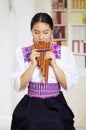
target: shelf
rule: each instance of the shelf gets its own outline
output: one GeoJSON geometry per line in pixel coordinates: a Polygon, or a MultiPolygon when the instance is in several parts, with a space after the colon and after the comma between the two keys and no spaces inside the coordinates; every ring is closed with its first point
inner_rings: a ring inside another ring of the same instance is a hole
{"type": "Polygon", "coordinates": [[[80,41],[78,42],[82,41],[86,41],[86,39],[83,39],[79,38],[77,39],[72,39],[72,41],[80,41]]]}
{"type": "Polygon", "coordinates": [[[78,24],[71,24],[71,26],[86,26],[86,24],[80,24],[76,23],[78,24]]]}
{"type": "Polygon", "coordinates": [[[53,41],[67,41],[67,39],[61,38],[62,39],[59,38],[57,39],[53,39],[53,41]]]}
{"type": "Polygon", "coordinates": [[[67,12],[67,9],[52,9],[52,12],[67,12]]]}
{"type": "Polygon", "coordinates": [[[73,53],[74,55],[85,56],[86,56],[86,53],[73,53]]]}
{"type": "Polygon", "coordinates": [[[69,26],[66,24],[54,24],[55,27],[62,26],[69,26]]]}
{"type": "Polygon", "coordinates": [[[71,9],[71,12],[76,13],[86,13],[86,9],[71,9]]]}
{"type": "Polygon", "coordinates": [[[67,40],[63,39],[65,40],[62,40],[58,39],[60,40],[54,39],[53,38],[53,42],[56,43],[60,44],[64,46],[67,46],[67,40]]]}

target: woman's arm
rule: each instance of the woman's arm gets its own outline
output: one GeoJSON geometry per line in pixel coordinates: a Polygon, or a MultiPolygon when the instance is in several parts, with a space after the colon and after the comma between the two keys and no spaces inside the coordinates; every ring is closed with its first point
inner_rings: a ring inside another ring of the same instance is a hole
{"type": "Polygon", "coordinates": [[[33,64],[31,64],[27,70],[21,75],[20,80],[21,81],[19,90],[22,90],[30,80],[34,71],[34,70],[36,66],[33,64]]]}
{"type": "Polygon", "coordinates": [[[51,65],[56,76],[57,81],[59,82],[64,89],[68,89],[67,88],[66,78],[64,73],[56,63],[57,62],[52,62],[51,65]]]}
{"type": "Polygon", "coordinates": [[[66,78],[64,73],[57,64],[56,61],[55,54],[52,52],[50,51],[46,53],[45,59],[52,59],[50,63],[51,67],[52,67],[55,74],[57,80],[64,89],[67,89],[66,78]]]}
{"type": "Polygon", "coordinates": [[[36,58],[40,56],[40,53],[39,53],[34,50],[33,50],[31,55],[30,56],[31,64],[27,70],[21,75],[20,80],[21,81],[20,86],[20,90],[22,90],[30,80],[34,71],[36,66],[37,66],[37,62],[36,58]]]}
{"type": "Polygon", "coordinates": [[[76,63],[74,57],[72,53],[68,47],[63,47],[62,45],[61,50],[61,59],[58,60],[57,61],[53,52],[47,52],[45,58],[46,59],[52,59],[51,61],[51,65],[54,72],[57,80],[64,89],[68,91],[69,90],[76,84],[79,78],[79,76],[77,72],[77,68],[76,63]]]}

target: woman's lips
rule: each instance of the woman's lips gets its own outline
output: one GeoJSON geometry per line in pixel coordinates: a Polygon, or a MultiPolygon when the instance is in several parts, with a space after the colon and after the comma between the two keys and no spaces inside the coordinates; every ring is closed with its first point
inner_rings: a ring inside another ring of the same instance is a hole
{"type": "Polygon", "coordinates": [[[45,41],[38,41],[38,43],[45,43],[45,41]]]}

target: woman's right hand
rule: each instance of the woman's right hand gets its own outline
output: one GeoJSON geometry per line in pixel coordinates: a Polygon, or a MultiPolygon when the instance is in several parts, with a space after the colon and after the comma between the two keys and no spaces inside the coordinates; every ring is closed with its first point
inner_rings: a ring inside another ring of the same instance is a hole
{"type": "Polygon", "coordinates": [[[33,49],[31,55],[30,56],[31,64],[37,66],[37,59],[40,55],[40,53],[35,50],[37,49],[33,49]]]}

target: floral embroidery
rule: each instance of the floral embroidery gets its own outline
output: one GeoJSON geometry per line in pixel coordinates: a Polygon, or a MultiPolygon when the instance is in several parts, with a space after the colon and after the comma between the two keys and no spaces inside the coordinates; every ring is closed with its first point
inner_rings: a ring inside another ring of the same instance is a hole
{"type": "Polygon", "coordinates": [[[59,44],[52,44],[52,50],[58,60],[59,59],[61,58],[61,45],[59,44]]]}
{"type": "Polygon", "coordinates": [[[30,47],[26,47],[22,48],[23,58],[24,56],[24,62],[28,61],[29,63],[30,59],[31,49],[30,47]]]}
{"type": "MultiPolygon", "coordinates": [[[[31,51],[31,47],[23,47],[22,50],[23,55],[24,59],[24,62],[28,62],[26,61],[30,62],[30,57],[31,51]]],[[[52,46],[52,50],[58,60],[59,59],[61,58],[61,45],[57,44],[54,44],[53,42],[52,46]]]]}

